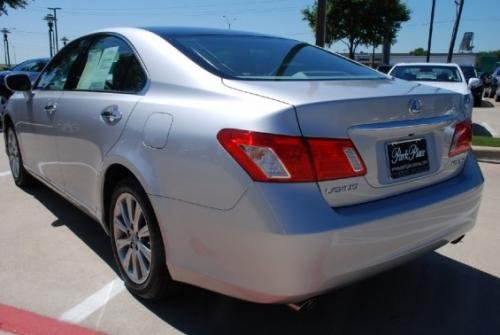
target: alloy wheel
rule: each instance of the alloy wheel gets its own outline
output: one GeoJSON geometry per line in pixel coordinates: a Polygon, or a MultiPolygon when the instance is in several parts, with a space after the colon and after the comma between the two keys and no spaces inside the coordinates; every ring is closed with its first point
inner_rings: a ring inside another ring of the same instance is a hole
{"type": "Polygon", "coordinates": [[[14,179],[18,179],[20,174],[21,162],[19,150],[16,136],[12,128],[9,127],[7,137],[7,150],[9,161],[10,168],[14,179]]]}
{"type": "Polygon", "coordinates": [[[117,199],[113,213],[113,236],[119,260],[129,279],[136,284],[141,284],[146,281],[151,271],[151,238],[148,224],[145,217],[144,212],[136,198],[131,193],[122,193],[117,199]]]}

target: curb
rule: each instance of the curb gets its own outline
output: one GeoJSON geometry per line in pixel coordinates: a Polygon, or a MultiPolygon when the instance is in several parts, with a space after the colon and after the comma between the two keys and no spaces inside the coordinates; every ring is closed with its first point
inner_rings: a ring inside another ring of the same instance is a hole
{"type": "Polygon", "coordinates": [[[495,147],[477,146],[472,146],[472,148],[478,160],[483,162],[500,163],[500,148],[495,147]]]}

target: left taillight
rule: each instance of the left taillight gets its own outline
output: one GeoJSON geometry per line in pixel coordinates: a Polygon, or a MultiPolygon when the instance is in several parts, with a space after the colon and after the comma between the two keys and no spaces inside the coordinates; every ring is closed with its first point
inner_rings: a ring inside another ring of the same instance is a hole
{"type": "Polygon", "coordinates": [[[269,182],[308,182],[346,178],[364,175],[367,172],[363,162],[351,141],[347,139],[328,139],[306,138],[298,136],[288,136],[233,129],[225,129],[220,131],[217,137],[220,143],[250,176],[254,181],[269,182]]]}
{"type": "Polygon", "coordinates": [[[449,152],[449,157],[455,156],[468,151],[471,147],[472,137],[472,124],[470,119],[468,119],[462,122],[456,124],[451,146],[449,152]]]}

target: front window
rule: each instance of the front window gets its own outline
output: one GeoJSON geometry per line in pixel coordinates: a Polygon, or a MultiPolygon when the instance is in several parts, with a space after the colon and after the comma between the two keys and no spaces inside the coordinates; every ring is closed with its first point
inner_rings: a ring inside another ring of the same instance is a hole
{"type": "Polygon", "coordinates": [[[419,65],[409,65],[407,66],[399,66],[395,67],[391,74],[393,76],[397,78],[409,81],[418,81],[441,82],[463,82],[457,67],[451,66],[441,66],[419,65]]]}
{"type": "Polygon", "coordinates": [[[192,35],[162,36],[187,56],[205,69],[222,77],[247,80],[335,80],[358,79],[382,79],[386,77],[375,71],[339,56],[308,44],[289,39],[261,36],[231,35],[216,34],[212,35],[192,35]]]}

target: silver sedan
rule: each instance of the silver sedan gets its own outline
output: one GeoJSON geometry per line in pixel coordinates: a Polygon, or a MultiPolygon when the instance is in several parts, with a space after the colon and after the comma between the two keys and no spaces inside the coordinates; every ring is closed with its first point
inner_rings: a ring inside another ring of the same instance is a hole
{"type": "Polygon", "coordinates": [[[471,152],[471,104],[459,94],[392,78],[320,48],[293,40],[259,34],[221,30],[180,28],[116,28],[91,33],[68,44],[50,62],[33,85],[25,75],[8,75],[6,85],[16,92],[7,103],[4,118],[7,151],[15,184],[24,187],[35,179],[53,189],[95,219],[110,236],[114,255],[126,286],[137,296],[155,299],[176,293],[181,281],[242,299],[265,303],[297,302],[394,266],[420,254],[461,238],[475,223],[484,179],[471,152]]]}

